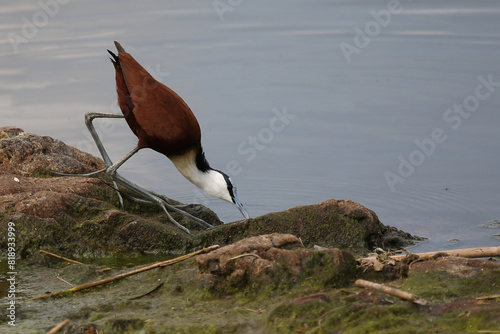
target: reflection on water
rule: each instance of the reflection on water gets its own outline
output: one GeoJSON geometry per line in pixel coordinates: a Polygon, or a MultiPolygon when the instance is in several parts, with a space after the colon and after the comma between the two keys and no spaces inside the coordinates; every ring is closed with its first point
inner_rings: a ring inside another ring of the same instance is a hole
{"type": "MultiPolygon", "coordinates": [[[[300,1],[243,2],[220,15],[209,1],[188,1],[107,2],[74,0],[47,11],[36,0],[4,5],[0,10],[1,54],[3,66],[0,70],[0,109],[2,125],[17,125],[28,131],[51,136],[93,153],[98,154],[83,124],[85,112],[117,112],[113,70],[106,53],[116,39],[160,80],[178,92],[193,109],[201,125],[207,158],[214,167],[227,171],[229,162],[236,162],[238,167],[231,172],[240,196],[252,217],[297,205],[317,203],[333,197],[355,200],[375,211],[384,223],[431,239],[419,249],[499,245],[491,231],[477,226],[499,217],[499,169],[500,73],[497,66],[500,53],[500,12],[496,1],[401,1],[400,8],[388,17],[388,1],[300,1]],[[268,132],[274,109],[284,109],[295,116],[281,131],[268,132]],[[427,153],[416,144],[432,137],[434,129],[441,129],[446,138],[427,153]],[[400,173],[401,159],[414,162],[412,172],[400,173]],[[483,98],[475,98],[480,75],[492,83],[478,90],[483,98]],[[387,180],[387,172],[400,177],[393,188],[387,180]],[[447,122],[446,117],[460,117],[460,127],[452,127],[457,121],[447,122]],[[350,45],[349,62],[340,45],[350,45]],[[249,138],[260,138],[257,147],[249,138]],[[255,154],[244,153],[253,147],[255,154]]],[[[181,177],[169,161],[153,152],[143,151],[122,168],[122,173],[140,184],[186,202],[197,201],[208,205],[226,221],[241,219],[238,210],[224,202],[207,198],[181,177]]],[[[134,146],[136,140],[124,124],[117,121],[100,129],[115,161],[134,146]]]]}

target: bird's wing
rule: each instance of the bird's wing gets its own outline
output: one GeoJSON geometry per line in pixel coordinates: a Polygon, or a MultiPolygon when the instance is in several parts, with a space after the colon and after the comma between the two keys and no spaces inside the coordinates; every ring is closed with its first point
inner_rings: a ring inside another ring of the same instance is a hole
{"type": "MultiPolygon", "coordinates": [[[[169,88],[156,80],[129,54],[121,51],[118,56],[124,83],[128,91],[128,96],[133,106],[132,113],[137,124],[140,128],[136,133],[139,138],[139,146],[151,148],[167,155],[180,151],[200,140],[201,136],[199,125],[194,115],[182,98],[169,88]]],[[[124,99],[125,110],[128,108],[127,99],[124,99]]]]}

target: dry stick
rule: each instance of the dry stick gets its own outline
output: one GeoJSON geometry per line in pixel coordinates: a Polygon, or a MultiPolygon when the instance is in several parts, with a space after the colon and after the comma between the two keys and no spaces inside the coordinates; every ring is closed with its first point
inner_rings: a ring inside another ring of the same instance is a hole
{"type": "Polygon", "coordinates": [[[54,334],[56,333],[69,323],[70,320],[69,319],[65,319],[65,320],[58,324],[46,333],[47,334],[54,334]]]}
{"type": "Polygon", "coordinates": [[[56,276],[56,278],[72,287],[75,287],[75,285],[74,285],[69,282],[58,276],[56,276]]]}
{"type": "Polygon", "coordinates": [[[483,300],[496,299],[500,298],[500,294],[494,294],[496,295],[491,295],[487,296],[477,297],[476,300],[483,300]]]}
{"type": "Polygon", "coordinates": [[[162,282],[153,289],[141,295],[127,299],[130,300],[134,300],[139,299],[145,296],[149,295],[153,293],[162,287],[164,283],[162,282]]]}
{"type": "Polygon", "coordinates": [[[43,250],[39,250],[40,254],[41,253],[47,254],[60,259],[76,264],[83,264],[83,263],[70,259],[66,258],[56,254],[48,252],[48,251],[43,250]]]}
{"type": "Polygon", "coordinates": [[[263,312],[263,310],[261,309],[256,310],[254,309],[246,308],[247,311],[252,312],[259,314],[262,314],[263,312]]]}
{"type": "Polygon", "coordinates": [[[146,271],[159,267],[168,266],[182,261],[189,258],[197,255],[203,253],[209,252],[218,248],[218,245],[214,245],[176,258],[169,260],[160,262],[141,268],[105,279],[77,286],[73,288],[43,295],[25,300],[21,302],[23,302],[36,300],[49,298],[55,296],[77,291],[100,285],[104,284],[146,271]]]}
{"type": "Polygon", "coordinates": [[[355,281],[355,285],[361,287],[370,288],[381,291],[385,293],[390,295],[395,296],[404,300],[410,301],[414,303],[422,305],[426,305],[428,302],[424,299],[410,293],[401,290],[376,283],[360,279],[355,281]]]}
{"type": "MultiPolygon", "coordinates": [[[[420,253],[415,254],[421,259],[429,259],[437,255],[459,257],[470,258],[493,257],[500,256],[500,246],[496,247],[486,247],[474,248],[462,249],[443,251],[434,252],[420,253]]],[[[408,256],[405,254],[403,255],[397,255],[388,257],[395,260],[400,260],[408,256]]],[[[376,259],[376,257],[371,257],[361,258],[360,261],[367,261],[376,259]]]]}

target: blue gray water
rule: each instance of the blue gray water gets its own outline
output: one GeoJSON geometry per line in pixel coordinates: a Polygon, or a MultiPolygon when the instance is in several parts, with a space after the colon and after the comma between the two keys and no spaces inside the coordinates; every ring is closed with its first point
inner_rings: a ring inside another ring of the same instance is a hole
{"type": "MultiPolygon", "coordinates": [[[[302,1],[294,0],[256,1],[233,0],[167,1],[35,0],[2,4],[0,11],[0,125],[15,125],[35,133],[52,136],[94,154],[99,154],[82,123],[85,112],[117,112],[113,69],[106,53],[116,39],[158,79],[179,93],[194,111],[202,128],[204,146],[210,164],[229,173],[238,186],[239,195],[252,217],[298,205],[317,203],[330,198],[352,199],[375,211],[382,222],[430,239],[416,248],[421,251],[499,245],[500,230],[478,227],[500,217],[500,6],[498,1],[476,0],[439,1],[431,0],[302,1]]],[[[138,183],[181,201],[202,203],[215,210],[225,222],[241,219],[239,210],[227,203],[206,196],[180,176],[168,159],[145,149],[122,168],[121,173],[138,183]]],[[[98,127],[114,161],[135,147],[135,138],[121,120],[100,123],[98,127]]]]}

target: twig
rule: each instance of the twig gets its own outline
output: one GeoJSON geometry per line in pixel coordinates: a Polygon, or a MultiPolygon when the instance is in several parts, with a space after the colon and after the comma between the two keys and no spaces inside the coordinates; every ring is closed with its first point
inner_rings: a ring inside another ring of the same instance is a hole
{"type": "Polygon", "coordinates": [[[55,326],[46,333],[47,334],[54,334],[56,333],[69,323],[70,321],[69,319],[65,319],[65,320],[55,326]]]}
{"type": "Polygon", "coordinates": [[[355,281],[355,285],[360,287],[371,288],[402,299],[421,305],[426,305],[428,302],[424,299],[410,293],[401,290],[376,283],[360,279],[355,281]]]}
{"type": "Polygon", "coordinates": [[[189,258],[197,255],[203,253],[209,252],[218,248],[218,245],[214,245],[176,258],[169,260],[160,262],[141,268],[105,279],[77,286],[73,288],[52,293],[47,294],[32,298],[21,301],[22,302],[44,299],[52,297],[93,287],[104,284],[124,278],[133,275],[156,268],[161,267],[168,266],[182,261],[189,258]]]}
{"type": "Polygon", "coordinates": [[[500,298],[500,294],[496,294],[494,295],[485,296],[481,297],[477,297],[476,300],[485,300],[496,299],[500,298]]]}
{"type": "Polygon", "coordinates": [[[160,284],[153,289],[151,290],[150,291],[138,296],[127,299],[130,300],[135,300],[141,298],[150,294],[151,294],[156,291],[163,286],[164,283],[162,281],[160,284]]]}
{"type": "Polygon", "coordinates": [[[60,259],[67,261],[71,263],[78,264],[83,264],[83,263],[70,259],[66,258],[56,254],[48,252],[48,251],[43,250],[39,250],[40,254],[41,253],[47,254],[60,259]]]}
{"type": "Polygon", "coordinates": [[[318,319],[318,324],[317,328],[318,326],[321,332],[323,330],[322,327],[322,323],[326,315],[334,311],[335,311],[335,309],[331,309],[331,310],[324,312],[318,319]]]}
{"type": "Polygon", "coordinates": [[[299,240],[300,242],[302,247],[305,248],[305,247],[301,238],[299,236],[299,240]]]}
{"type": "MultiPolygon", "coordinates": [[[[421,260],[430,259],[437,255],[444,256],[448,256],[470,258],[493,257],[500,256],[500,246],[496,247],[484,247],[452,250],[433,252],[422,253],[412,254],[418,256],[421,260]]],[[[359,259],[360,263],[372,261],[376,259],[376,257],[372,256],[359,259]]],[[[396,260],[400,260],[405,258],[408,256],[405,254],[403,255],[397,255],[389,256],[389,258],[396,260]]]]}
{"type": "Polygon", "coordinates": [[[72,287],[75,287],[75,285],[74,285],[69,282],[58,276],[56,276],[56,278],[72,287]]]}
{"type": "Polygon", "coordinates": [[[262,314],[263,312],[263,310],[261,309],[256,310],[254,309],[246,308],[247,311],[252,312],[259,314],[262,314]]]}

